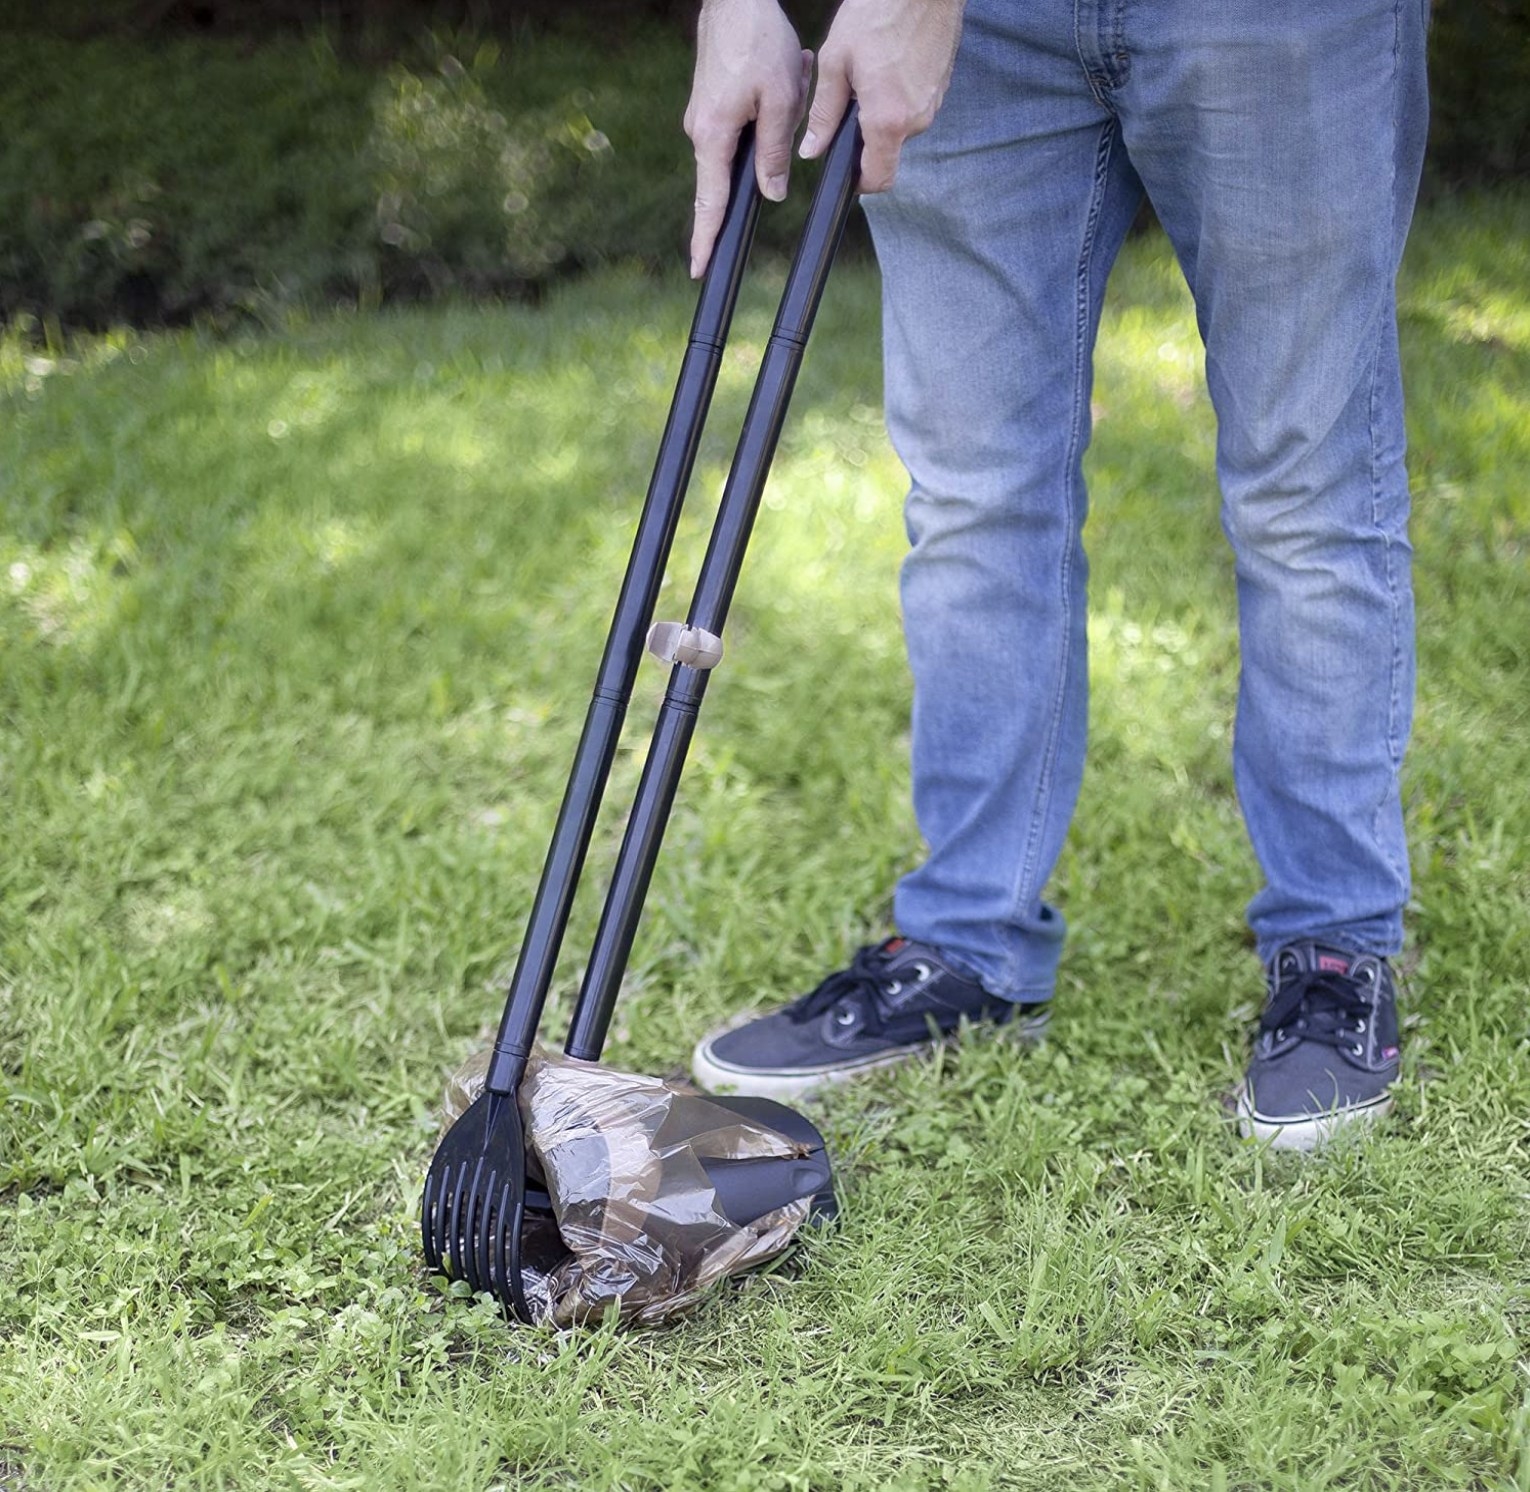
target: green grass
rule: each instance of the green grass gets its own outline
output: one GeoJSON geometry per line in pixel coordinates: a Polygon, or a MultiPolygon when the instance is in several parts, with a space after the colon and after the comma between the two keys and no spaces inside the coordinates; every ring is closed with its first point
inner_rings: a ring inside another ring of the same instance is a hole
{"type": "MultiPolygon", "coordinates": [[[[610,274],[568,288],[539,311],[472,309],[332,317],[237,341],[123,333],[45,359],[13,342],[0,347],[0,803],[0,1487],[326,1488],[1530,1487],[1527,1239],[1530,724],[1530,199],[1440,204],[1419,224],[1402,288],[1417,520],[1422,689],[1407,792],[1418,885],[1411,920],[1407,1058],[1395,1116],[1374,1136],[1302,1164],[1236,1141],[1225,1113],[1259,992],[1240,912],[1256,883],[1226,763],[1236,670],[1230,566],[1219,531],[1197,345],[1176,271],[1156,238],[1128,247],[1103,333],[1092,483],[1094,734],[1083,808],[1054,888],[1074,927],[1051,1044],[1035,1055],[981,1035],[820,1108],[843,1177],[844,1220],[788,1267],[729,1288],[671,1331],[513,1333],[480,1304],[444,1295],[421,1271],[412,1221],[443,1079],[495,1017],[572,749],[691,307],[688,286],[610,274]]],[[[901,477],[880,429],[873,273],[853,266],[830,286],[608,1051],[612,1063],[666,1072],[713,1020],[799,989],[884,925],[892,879],[918,852],[906,798],[906,689],[895,597],[901,477]]],[[[750,286],[666,608],[680,614],[780,272],[750,286]]],[[[642,737],[664,677],[645,671],[632,734],[642,737]]],[[[615,851],[614,810],[592,856],[595,877],[615,851]]],[[[559,974],[555,1020],[578,977],[572,955],[559,974]]],[[[636,738],[612,787],[631,788],[641,754],[636,738]]]]}

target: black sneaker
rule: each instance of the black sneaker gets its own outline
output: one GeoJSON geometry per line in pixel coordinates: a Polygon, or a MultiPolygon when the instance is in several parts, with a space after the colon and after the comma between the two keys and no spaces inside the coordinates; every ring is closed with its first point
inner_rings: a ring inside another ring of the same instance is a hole
{"type": "Polygon", "coordinates": [[[1281,948],[1268,963],[1268,1001],[1238,1104],[1241,1132],[1282,1149],[1313,1150],[1345,1124],[1379,1118],[1392,1108],[1388,1090],[1399,1070],[1400,1048],[1393,977],[1386,960],[1306,941],[1281,948]]]}
{"type": "Polygon", "coordinates": [[[780,1099],[797,1098],[826,1084],[890,1065],[933,1045],[941,1035],[953,1032],[963,1020],[1008,1023],[1026,1039],[1039,1040],[1049,1017],[1046,1003],[1020,1005],[990,995],[978,984],[954,972],[930,945],[898,937],[859,950],[848,969],[832,974],[814,990],[778,1011],[709,1034],[695,1049],[691,1071],[702,1089],[780,1099]]]}

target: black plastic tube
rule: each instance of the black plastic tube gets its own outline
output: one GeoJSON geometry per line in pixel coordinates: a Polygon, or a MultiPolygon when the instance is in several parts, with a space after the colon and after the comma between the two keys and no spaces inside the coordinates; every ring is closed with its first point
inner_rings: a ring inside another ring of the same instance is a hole
{"type": "Polygon", "coordinates": [[[616,749],[712,395],[760,210],[752,130],[743,138],[734,164],[729,205],[704,282],[582,734],[507,997],[486,1080],[488,1090],[506,1095],[517,1090],[542,1013],[616,749]]]}
{"type": "MultiPolygon", "coordinates": [[[[758,375],[689,612],[689,625],[721,636],[812,323],[854,200],[861,146],[856,109],[853,104],[832,141],[758,375]]],[[[576,1005],[565,1050],[572,1057],[595,1061],[602,1049],[707,682],[707,672],[678,664],[672,671],[576,1005]]]]}

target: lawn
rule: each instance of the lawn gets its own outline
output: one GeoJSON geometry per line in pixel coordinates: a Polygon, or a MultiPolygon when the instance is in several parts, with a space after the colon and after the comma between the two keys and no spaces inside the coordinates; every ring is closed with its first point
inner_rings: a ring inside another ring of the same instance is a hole
{"type": "MultiPolygon", "coordinates": [[[[0,343],[0,1478],[6,1492],[95,1487],[256,1488],[1530,1488],[1530,1092],[1526,1008],[1530,945],[1530,197],[1439,203],[1419,222],[1402,287],[1416,517],[1422,681],[1406,792],[1417,880],[1405,967],[1408,1044],[1395,1115],[1372,1136],[1303,1162],[1238,1141],[1226,1113],[1260,991],[1240,912],[1258,883],[1232,795],[1228,753],[1237,668],[1230,562],[1219,528],[1198,345],[1183,288],[1160,239],[1134,240],[1118,272],[1102,337],[1091,475],[1093,735],[1084,802],[1053,891],[1074,927],[1049,1044],[1035,1054],[987,1034],[816,1106],[842,1176],[843,1220],[776,1271],[727,1288],[672,1330],[520,1332],[423,1274],[415,1215],[444,1079],[495,1020],[584,708],[693,302],[689,286],[611,271],[564,288],[543,306],[333,314],[242,337],[125,333],[42,352],[0,343]]],[[[907,797],[905,676],[896,608],[901,476],[880,425],[875,272],[850,264],[830,284],[607,1051],[613,1064],[671,1072],[710,1023],[801,989],[885,927],[892,878],[918,854],[907,797]]],[[[748,289],[665,601],[679,616],[782,273],[768,265],[748,289]]],[[[631,789],[664,673],[646,669],[612,790],[631,789]]],[[[580,904],[548,1027],[565,1015],[599,897],[580,904]]],[[[613,806],[592,853],[592,880],[612,860],[621,817],[613,806]]]]}

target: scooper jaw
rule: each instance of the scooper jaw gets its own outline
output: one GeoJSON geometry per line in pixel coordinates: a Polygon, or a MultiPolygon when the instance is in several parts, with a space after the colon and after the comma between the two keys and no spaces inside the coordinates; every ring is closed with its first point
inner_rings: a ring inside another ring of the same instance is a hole
{"type": "Polygon", "coordinates": [[[507,1314],[524,1323],[570,1324],[616,1307],[642,1320],[659,1321],[682,1308],[725,1272],[775,1256],[801,1227],[829,1220],[837,1212],[830,1161],[822,1135],[802,1114],[768,1099],[703,1096],[657,1079],[625,1074],[540,1052],[532,1064],[528,1105],[546,1161],[528,1137],[518,1098],[482,1089],[488,1053],[459,1073],[448,1092],[448,1112],[469,1099],[445,1134],[428,1171],[422,1203],[422,1240],[428,1267],[495,1299],[507,1314]],[[561,1192],[557,1209],[541,1180],[544,1170],[561,1192]]]}
{"type": "Polygon", "coordinates": [[[442,1272],[494,1297],[509,1315],[522,1321],[564,1327],[618,1313],[625,1323],[655,1324],[685,1310],[721,1279],[781,1255],[802,1228],[834,1216],[833,1178],[823,1139],[802,1115],[766,1099],[712,1097],[679,1083],[554,1054],[537,1046],[517,1095],[527,1143],[515,1183],[506,1183],[505,1129],[485,1145],[485,1112],[496,1096],[484,1088],[492,1053],[480,1052],[453,1077],[447,1090],[444,1118],[467,1134],[427,1182],[424,1224],[427,1255],[442,1272]]]}

